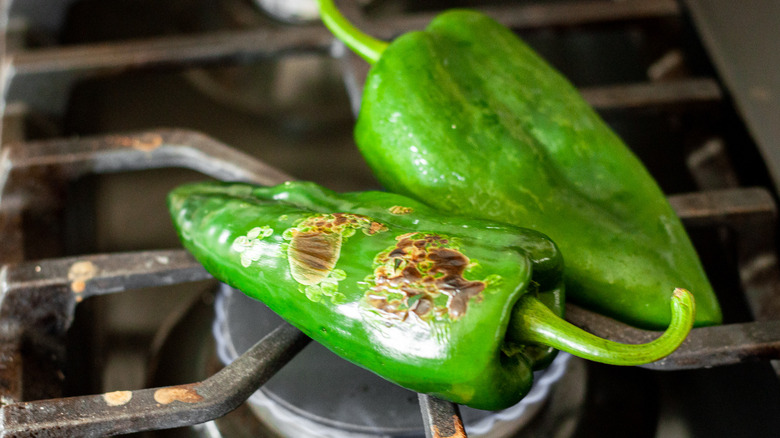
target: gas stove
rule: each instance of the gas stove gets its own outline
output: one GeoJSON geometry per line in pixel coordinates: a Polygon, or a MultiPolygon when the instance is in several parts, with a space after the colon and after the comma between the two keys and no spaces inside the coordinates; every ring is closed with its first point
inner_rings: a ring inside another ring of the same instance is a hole
{"type": "MultiPolygon", "coordinates": [[[[351,132],[367,65],[344,49],[317,20],[311,1],[193,0],[0,0],[3,84],[0,177],[0,436],[189,436],[193,437],[300,436],[671,437],[778,436],[780,419],[780,282],[776,244],[778,180],[775,163],[777,133],[774,79],[763,82],[749,66],[771,63],[773,50],[757,21],[754,34],[765,37],[753,53],[726,31],[729,22],[715,0],[585,1],[342,1],[338,5],[362,29],[386,39],[424,26],[438,11],[458,5],[482,10],[508,25],[571,80],[649,168],[687,227],[724,308],[724,326],[696,329],[677,353],[645,367],[620,368],[590,363],[563,354],[539,376],[533,393],[517,406],[498,413],[476,411],[403,390],[333,356],[257,303],[213,280],[180,246],[164,205],[167,192],[181,183],[211,178],[271,185],[293,179],[311,180],[335,190],[380,189],[354,145],[351,132]]],[[[626,342],[642,342],[655,336],[570,305],[566,318],[595,334],[626,342]]],[[[743,27],[737,10],[729,17],[743,27]]]]}

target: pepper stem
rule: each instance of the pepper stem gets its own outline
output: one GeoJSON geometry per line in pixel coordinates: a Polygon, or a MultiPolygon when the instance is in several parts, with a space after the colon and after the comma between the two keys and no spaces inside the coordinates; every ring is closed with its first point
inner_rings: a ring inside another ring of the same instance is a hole
{"type": "Polygon", "coordinates": [[[321,18],[326,27],[339,39],[370,64],[376,63],[388,45],[389,44],[362,32],[351,24],[340,12],[336,7],[333,0],[318,0],[321,18]]]}
{"type": "Polygon", "coordinates": [[[624,344],[597,337],[561,319],[535,297],[529,295],[523,296],[514,308],[507,339],[524,344],[542,344],[587,359],[613,365],[639,365],[659,360],[673,352],[684,340],[692,328],[695,315],[695,306],[693,295],[687,290],[678,288],[674,290],[671,301],[672,315],[671,323],[662,335],[649,343],[641,344],[624,344]]]}

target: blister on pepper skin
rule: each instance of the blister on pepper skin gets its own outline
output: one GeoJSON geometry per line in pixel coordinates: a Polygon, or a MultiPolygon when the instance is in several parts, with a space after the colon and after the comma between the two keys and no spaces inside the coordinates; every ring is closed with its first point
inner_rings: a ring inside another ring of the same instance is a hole
{"type": "Polygon", "coordinates": [[[335,214],[315,216],[305,220],[296,227],[285,231],[289,237],[290,241],[287,253],[293,278],[300,283],[308,286],[317,284],[326,278],[334,268],[339,258],[342,241],[358,228],[368,235],[387,230],[384,226],[363,216],[340,213],[335,214]]]}
{"type": "Polygon", "coordinates": [[[422,319],[446,315],[454,321],[465,314],[470,300],[474,298],[481,299],[481,295],[486,286],[486,281],[475,281],[464,278],[464,274],[470,262],[467,256],[456,249],[449,246],[450,240],[445,236],[433,234],[409,233],[396,237],[397,245],[377,255],[375,262],[377,266],[371,279],[373,285],[368,297],[371,304],[383,311],[398,315],[402,320],[411,315],[422,319]]]}
{"type": "Polygon", "coordinates": [[[513,305],[523,294],[534,293],[559,315],[563,313],[562,259],[553,242],[537,232],[476,220],[441,215],[412,199],[384,192],[337,194],[310,183],[290,183],[270,188],[213,182],[179,187],[168,196],[171,213],[183,244],[215,277],[258,299],[314,339],[345,358],[407,388],[483,409],[501,409],[516,403],[531,388],[533,367],[546,365],[555,353],[549,348],[531,349],[508,356],[503,344],[513,305]]]}

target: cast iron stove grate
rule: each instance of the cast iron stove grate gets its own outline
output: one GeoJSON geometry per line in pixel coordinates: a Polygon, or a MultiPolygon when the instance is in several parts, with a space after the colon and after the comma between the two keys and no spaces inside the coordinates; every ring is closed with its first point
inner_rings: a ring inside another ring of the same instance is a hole
{"type": "MultiPolygon", "coordinates": [[[[65,358],[64,339],[78,304],[92,296],[125,292],[132,289],[198,281],[210,277],[185,251],[148,251],[27,260],[23,251],[30,232],[26,227],[30,217],[47,224],[62,207],[62,186],[85,175],[171,167],[186,167],[215,178],[269,185],[292,179],[288,175],[204,135],[187,130],[175,129],[54,140],[9,142],[3,145],[0,167],[0,225],[2,280],[0,366],[0,436],[101,436],[195,424],[218,418],[238,406],[307,343],[309,339],[285,323],[230,365],[204,381],[186,385],[63,398],[50,394],[49,387],[61,385],[60,367],[65,358]],[[45,396],[32,402],[30,394],[45,396]]],[[[705,191],[671,196],[670,200],[687,227],[728,229],[734,240],[741,285],[756,321],[695,329],[680,351],[648,367],[656,369],[692,369],[780,358],[780,322],[777,318],[780,292],[774,237],[777,207],[769,190],[720,183],[731,178],[729,165],[717,143],[707,142],[688,162],[705,191]]],[[[333,38],[321,27],[286,28],[215,33],[6,53],[3,74],[5,88],[3,132],[6,139],[20,127],[14,123],[15,107],[7,103],[21,101],[40,112],[62,113],[68,92],[76,81],[116,71],[190,67],[278,57],[301,52],[325,53],[333,50],[333,38]]],[[[658,0],[647,2],[568,2],[534,6],[499,6],[485,9],[513,28],[559,27],[673,16],[681,13],[676,2],[658,0]]],[[[717,81],[706,77],[684,77],[680,79],[586,88],[582,92],[597,109],[659,109],[721,104],[724,99],[717,81]]],[[[420,395],[421,409],[428,436],[465,436],[455,405],[420,395]]],[[[639,342],[654,336],[569,305],[567,318],[590,331],[622,341],[639,342]]],[[[431,18],[427,13],[406,15],[376,23],[364,22],[355,6],[346,12],[380,36],[388,37],[420,26],[431,18]]],[[[344,78],[356,88],[365,66],[344,55],[344,78]]]]}

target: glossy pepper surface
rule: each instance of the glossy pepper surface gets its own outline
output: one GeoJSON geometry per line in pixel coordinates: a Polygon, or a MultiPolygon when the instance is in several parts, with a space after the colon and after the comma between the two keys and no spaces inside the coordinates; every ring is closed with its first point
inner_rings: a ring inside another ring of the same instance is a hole
{"type": "Polygon", "coordinates": [[[532,371],[546,366],[559,348],[602,362],[627,365],[652,361],[667,355],[682,342],[692,325],[694,310],[691,295],[679,290],[674,301],[676,319],[666,333],[650,344],[624,345],[594,337],[563,321],[562,258],[553,241],[535,231],[485,221],[438,214],[423,204],[393,193],[371,192],[337,194],[311,183],[295,182],[269,188],[211,182],[179,187],[169,195],[169,206],[175,225],[185,247],[217,278],[259,300],[295,326],[342,357],[404,387],[482,409],[502,409],[520,400],[532,385],[532,371]]]}
{"type": "Polygon", "coordinates": [[[656,328],[669,324],[669,291],[677,287],[690,289],[697,299],[697,326],[721,323],[720,307],[697,255],[683,227],[657,184],[641,163],[568,82],[512,32],[479,12],[459,10],[442,13],[423,31],[406,33],[389,44],[371,38],[347,23],[329,0],[320,2],[323,21],[340,38],[373,65],[367,79],[355,132],[356,143],[381,183],[391,191],[407,195],[443,211],[508,223],[541,231],[558,244],[567,260],[566,284],[568,297],[581,305],[638,326],[656,328]]]}

